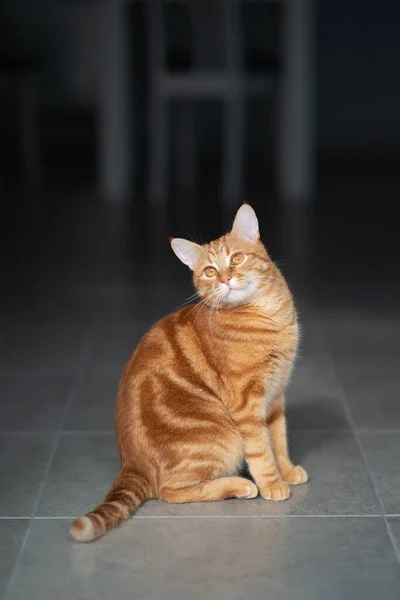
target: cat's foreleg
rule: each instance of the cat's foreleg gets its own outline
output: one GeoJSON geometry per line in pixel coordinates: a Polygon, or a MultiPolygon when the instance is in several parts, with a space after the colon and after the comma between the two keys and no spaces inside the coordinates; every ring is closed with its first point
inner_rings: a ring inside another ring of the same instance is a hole
{"type": "Polygon", "coordinates": [[[241,410],[233,417],[242,436],[244,445],[245,458],[260,493],[263,498],[268,500],[279,501],[287,499],[290,494],[290,489],[288,483],[282,479],[276,463],[266,422],[264,411],[264,399],[261,395],[247,398],[245,408],[241,410]]]}
{"type": "Polygon", "coordinates": [[[307,472],[300,466],[294,466],[289,456],[287,434],[286,420],[284,410],[284,393],[282,392],[275,398],[271,404],[267,420],[268,431],[277,467],[284,481],[291,485],[297,485],[305,483],[308,479],[307,472]]]}

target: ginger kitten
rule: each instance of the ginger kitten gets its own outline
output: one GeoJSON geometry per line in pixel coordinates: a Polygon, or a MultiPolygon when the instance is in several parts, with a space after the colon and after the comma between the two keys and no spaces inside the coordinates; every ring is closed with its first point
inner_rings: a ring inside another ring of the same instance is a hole
{"type": "Polygon", "coordinates": [[[296,355],[298,340],[297,317],[291,294],[283,277],[268,255],[259,237],[257,216],[248,204],[238,210],[231,233],[202,246],[183,239],[171,239],[171,246],[177,257],[193,271],[193,284],[201,300],[194,306],[186,307],[162,319],[142,338],[126,365],[119,385],[116,410],[116,432],[122,465],[120,473],[104,501],[90,513],[75,520],[70,532],[75,541],[89,542],[122,522],[147,499],[154,498],[176,503],[222,500],[228,498],[251,499],[259,494],[266,500],[280,501],[289,497],[290,486],[307,482],[307,474],[302,467],[293,465],[289,457],[284,410],[284,395],[296,355]],[[243,461],[247,462],[254,482],[235,475],[243,461]]]}

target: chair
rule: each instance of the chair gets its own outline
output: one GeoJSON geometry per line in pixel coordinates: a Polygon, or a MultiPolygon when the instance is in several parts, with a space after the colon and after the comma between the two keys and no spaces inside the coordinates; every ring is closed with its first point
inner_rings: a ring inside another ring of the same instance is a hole
{"type": "Polygon", "coordinates": [[[181,183],[187,188],[194,181],[196,156],[195,111],[194,103],[213,99],[222,102],[224,107],[223,176],[223,200],[236,205],[243,195],[243,164],[245,129],[244,124],[245,111],[244,104],[247,95],[266,93],[273,88],[276,80],[275,72],[247,75],[244,66],[240,4],[238,0],[188,0],[187,4],[191,14],[193,25],[194,58],[192,67],[185,71],[175,72],[168,69],[166,58],[167,53],[164,6],[163,0],[147,0],[147,14],[150,81],[148,193],[151,201],[156,205],[164,203],[168,188],[168,159],[170,142],[168,132],[168,114],[169,104],[174,101],[184,102],[180,115],[180,132],[178,136],[178,165],[181,183]],[[212,28],[216,33],[218,18],[221,25],[221,45],[223,52],[223,67],[211,68],[207,65],[210,34],[212,28]]]}
{"type": "MultiPolygon", "coordinates": [[[[208,98],[222,98],[229,108],[225,110],[224,177],[225,196],[240,197],[242,178],[240,158],[243,144],[243,99],[247,89],[243,86],[242,53],[237,3],[258,2],[263,0],[224,0],[228,18],[225,22],[224,48],[230,52],[225,70],[220,70],[217,77],[198,69],[185,74],[185,84],[165,68],[165,34],[161,0],[144,0],[147,7],[151,65],[150,152],[149,191],[155,202],[162,203],[166,190],[167,171],[166,162],[168,143],[166,109],[170,100],[177,98],[176,91],[180,88],[180,97],[192,101],[208,98]]],[[[279,194],[283,201],[302,202],[312,195],[315,182],[315,160],[313,132],[314,28],[313,9],[315,0],[274,0],[281,2],[283,10],[282,65],[279,82],[279,96],[277,126],[277,177],[279,194]]],[[[130,85],[132,81],[130,67],[130,33],[125,7],[130,0],[105,0],[99,4],[98,18],[99,32],[99,147],[98,185],[100,194],[108,201],[124,202],[134,189],[136,163],[131,140],[135,137],[135,120],[130,99],[130,85]]],[[[185,131],[187,152],[183,154],[185,162],[193,166],[194,135],[189,126],[185,131]]],[[[192,123],[190,109],[184,111],[186,121],[192,123]]],[[[193,8],[197,0],[186,0],[193,8]]],[[[201,0],[201,4],[209,5],[206,0],[201,0]]],[[[189,181],[190,169],[185,173],[189,181]]]]}

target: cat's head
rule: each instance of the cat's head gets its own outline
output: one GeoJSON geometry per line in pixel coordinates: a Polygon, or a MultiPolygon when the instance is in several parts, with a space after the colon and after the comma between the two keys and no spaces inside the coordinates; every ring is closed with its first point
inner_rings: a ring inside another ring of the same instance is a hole
{"type": "Polygon", "coordinates": [[[193,271],[193,282],[198,295],[210,305],[238,305],[246,303],[255,295],[266,278],[271,262],[265,249],[260,240],[258,222],[255,212],[249,205],[244,204],[237,212],[231,232],[212,242],[202,245],[180,238],[171,238],[171,246],[177,257],[193,271]]]}

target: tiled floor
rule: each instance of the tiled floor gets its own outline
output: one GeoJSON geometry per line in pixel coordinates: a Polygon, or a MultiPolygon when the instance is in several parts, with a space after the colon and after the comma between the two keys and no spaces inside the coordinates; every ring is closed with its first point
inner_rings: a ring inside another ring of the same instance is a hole
{"type": "MultiPolygon", "coordinates": [[[[189,277],[183,269],[175,280],[175,266],[168,266],[133,282],[125,272],[86,262],[86,283],[83,253],[76,252],[79,259],[56,273],[51,258],[39,264],[46,281],[26,291],[17,286],[13,299],[4,304],[1,318],[0,365],[0,596],[10,600],[36,599],[113,600],[186,600],[264,598],[275,600],[377,600],[397,600],[400,596],[400,425],[398,360],[400,356],[400,322],[392,316],[368,317],[349,311],[334,314],[319,307],[303,311],[304,345],[288,396],[288,416],[293,459],[303,464],[311,476],[308,484],[294,489],[291,498],[283,503],[269,503],[262,500],[176,505],[152,501],[142,506],[133,519],[92,545],[77,545],[67,537],[71,520],[95,505],[104,496],[120,468],[113,430],[113,413],[116,389],[123,364],[143,333],[156,318],[180,304],[190,293],[189,277]]],[[[307,307],[309,298],[301,296],[300,303],[307,307]]]]}

